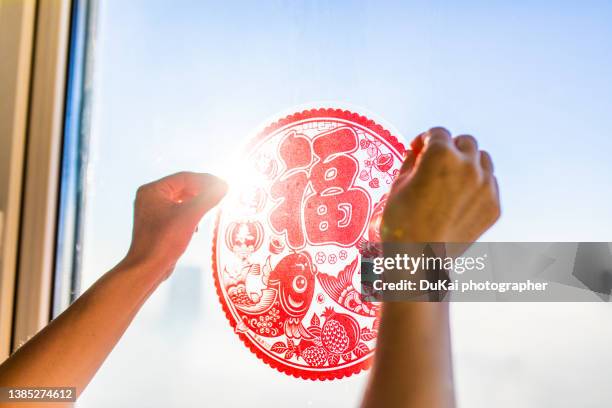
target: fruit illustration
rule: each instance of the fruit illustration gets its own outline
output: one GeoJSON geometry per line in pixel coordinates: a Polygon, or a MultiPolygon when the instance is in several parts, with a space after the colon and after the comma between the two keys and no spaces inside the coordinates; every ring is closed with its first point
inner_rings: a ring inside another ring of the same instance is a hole
{"type": "Polygon", "coordinates": [[[283,242],[281,237],[277,236],[274,236],[270,238],[269,250],[271,253],[276,255],[279,254],[284,250],[285,246],[284,242],[283,242]]]}
{"type": "Polygon", "coordinates": [[[360,335],[360,330],[358,322],[350,315],[342,313],[336,313],[331,307],[327,307],[322,315],[326,318],[321,330],[321,341],[324,348],[328,351],[335,354],[345,354],[352,351],[358,343],[360,335]]]}
{"type": "Polygon", "coordinates": [[[391,168],[393,164],[393,158],[391,154],[387,153],[383,154],[381,154],[376,158],[375,163],[376,168],[380,171],[384,173],[388,172],[391,168]]]}
{"type": "Polygon", "coordinates": [[[326,362],[328,358],[328,354],[325,348],[315,345],[311,345],[302,351],[301,355],[305,362],[310,365],[315,367],[319,367],[323,366],[326,362]]]}

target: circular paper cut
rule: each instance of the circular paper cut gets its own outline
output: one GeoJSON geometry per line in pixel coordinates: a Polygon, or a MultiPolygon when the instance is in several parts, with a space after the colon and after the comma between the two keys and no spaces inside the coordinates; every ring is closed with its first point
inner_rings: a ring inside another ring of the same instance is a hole
{"type": "Polygon", "coordinates": [[[364,116],[341,109],[312,109],[288,116],[273,123],[247,144],[241,165],[241,184],[232,186],[218,214],[214,233],[213,252],[214,279],[221,304],[232,327],[247,347],[266,363],[284,373],[307,379],[319,380],[343,378],[370,366],[378,325],[379,304],[363,301],[360,295],[360,249],[366,241],[379,241],[378,228],[387,193],[401,165],[404,147],[390,132],[364,116]]]}

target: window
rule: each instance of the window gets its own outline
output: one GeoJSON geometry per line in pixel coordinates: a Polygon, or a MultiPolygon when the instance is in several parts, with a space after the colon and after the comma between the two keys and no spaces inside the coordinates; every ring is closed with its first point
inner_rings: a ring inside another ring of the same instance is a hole
{"type": "MultiPolygon", "coordinates": [[[[88,3],[83,20],[73,19],[73,38],[85,38],[83,52],[73,60],[82,69],[71,74],[78,98],[72,102],[81,115],[66,132],[65,153],[74,167],[64,169],[62,226],[68,231],[59,260],[58,276],[56,312],[65,307],[70,290],[82,291],[121,259],[129,245],[133,196],[139,185],[181,169],[226,173],[235,148],[263,122],[279,112],[309,103],[341,103],[370,110],[385,118],[408,138],[436,124],[458,133],[472,132],[493,155],[502,191],[503,218],[483,239],[502,241],[609,241],[612,228],[609,152],[612,148],[610,109],[612,55],[609,5],[521,4],[418,4],[372,1],[346,2],[213,2],[115,1],[88,3]]],[[[80,400],[81,407],[134,406],[289,406],[357,406],[366,377],[362,373],[340,381],[316,382],[294,379],[269,368],[248,351],[230,329],[215,295],[211,267],[211,217],[206,218],[174,274],[149,300],[80,400]]],[[[452,308],[456,379],[460,406],[596,406],[612,398],[607,382],[612,356],[607,350],[612,335],[607,304],[454,304],[452,308]]]]}

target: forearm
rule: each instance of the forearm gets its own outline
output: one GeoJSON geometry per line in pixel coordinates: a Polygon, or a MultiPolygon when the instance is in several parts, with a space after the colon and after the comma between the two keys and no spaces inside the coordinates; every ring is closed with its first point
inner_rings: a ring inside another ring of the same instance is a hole
{"type": "Polygon", "coordinates": [[[158,284],[157,274],[151,273],[148,266],[123,262],[102,277],[73,304],[63,313],[23,346],[0,366],[0,386],[64,386],[77,388],[77,394],[81,393],[127,328],[135,315],[145,301],[158,284]]]}
{"type": "Polygon", "coordinates": [[[364,408],[376,407],[447,408],[454,406],[448,303],[390,302],[383,305],[375,359],[363,404],[364,408]]]}
{"type": "Polygon", "coordinates": [[[227,190],[227,185],[221,180],[209,174],[181,172],[141,186],[136,195],[132,242],[126,259],[100,279],[71,306],[0,366],[0,386],[27,387],[76,387],[78,395],[82,392],[125,331],[140,308],[161,281],[169,276],[180,256],[184,253],[201,218],[221,200],[227,190]]]}

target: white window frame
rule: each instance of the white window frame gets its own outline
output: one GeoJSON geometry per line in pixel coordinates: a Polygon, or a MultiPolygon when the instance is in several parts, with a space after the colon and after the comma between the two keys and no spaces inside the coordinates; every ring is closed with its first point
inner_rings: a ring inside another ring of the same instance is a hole
{"type": "Polygon", "coordinates": [[[0,59],[2,63],[0,74],[0,173],[0,209],[4,214],[4,225],[0,237],[0,361],[49,322],[51,314],[51,300],[57,225],[57,211],[65,99],[65,90],[70,29],[71,0],[22,0],[16,1],[0,2],[0,59]]]}

